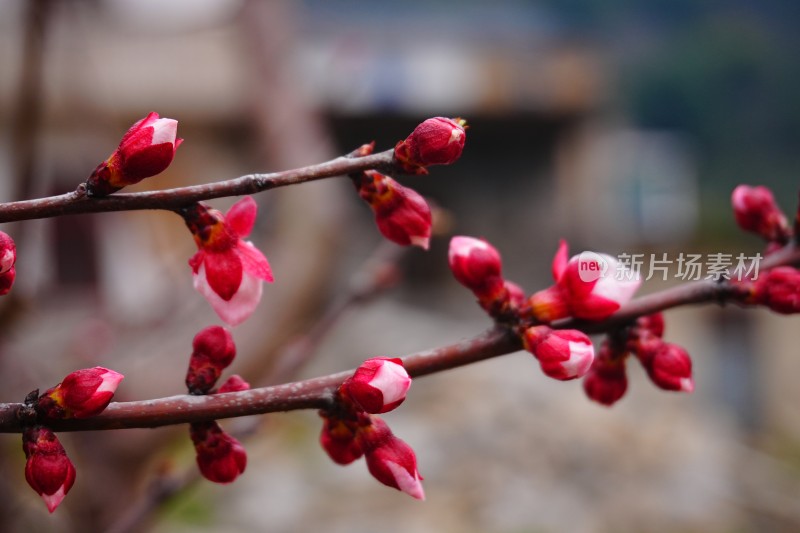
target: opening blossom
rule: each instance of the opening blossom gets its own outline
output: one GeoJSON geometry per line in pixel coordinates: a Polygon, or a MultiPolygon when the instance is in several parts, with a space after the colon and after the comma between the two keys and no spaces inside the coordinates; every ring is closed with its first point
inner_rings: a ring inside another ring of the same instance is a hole
{"type": "Polygon", "coordinates": [[[262,281],[272,282],[273,278],[267,258],[250,242],[243,239],[250,234],[256,218],[257,206],[254,200],[248,196],[234,204],[225,215],[201,202],[183,211],[183,215],[198,247],[198,252],[188,261],[192,269],[195,289],[203,295],[223,321],[232,326],[240,324],[252,314],[260,301],[262,293],[262,281]]]}
{"type": "Polygon", "coordinates": [[[15,243],[9,235],[0,230],[0,296],[6,295],[10,291],[14,281],[16,273],[15,269],[16,255],[16,248],[15,243]]]}
{"type": "Polygon", "coordinates": [[[555,285],[534,294],[528,299],[533,313],[540,321],[549,322],[570,316],[590,320],[602,320],[611,315],[631,299],[641,283],[641,279],[610,255],[584,252],[568,259],[568,249],[566,241],[562,240],[553,261],[552,268],[555,285]]]}
{"type": "Polygon", "coordinates": [[[119,146],[108,159],[97,167],[87,181],[87,189],[90,195],[103,196],[110,194],[128,185],[134,184],[148,177],[161,173],[171,164],[177,149],[184,139],[177,138],[178,120],[159,117],[158,113],[152,112],[144,118],[135,123],[122,138],[119,146]]]}
{"type": "Polygon", "coordinates": [[[28,483],[43,499],[50,513],[56,509],[74,484],[76,472],[63,447],[53,432],[48,428],[41,426],[35,426],[24,430],[23,435],[23,447],[26,457],[25,476],[28,483]]]}
{"type": "Polygon", "coordinates": [[[346,380],[339,389],[341,393],[353,401],[361,408],[368,413],[384,413],[392,410],[399,406],[406,398],[406,394],[411,384],[411,380],[400,359],[396,358],[377,357],[368,360],[358,367],[354,375],[346,380]]]}

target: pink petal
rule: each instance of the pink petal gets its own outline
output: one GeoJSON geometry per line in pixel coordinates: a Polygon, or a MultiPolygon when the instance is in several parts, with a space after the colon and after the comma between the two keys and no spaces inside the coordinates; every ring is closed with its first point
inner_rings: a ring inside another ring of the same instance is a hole
{"type": "Polygon", "coordinates": [[[246,196],[234,204],[228,211],[225,216],[225,221],[226,225],[233,233],[239,237],[245,237],[250,234],[255,223],[257,212],[257,205],[251,196],[246,196]]]}
{"type": "Polygon", "coordinates": [[[248,274],[244,273],[238,290],[229,301],[224,300],[208,285],[204,266],[201,266],[198,272],[194,276],[194,288],[202,294],[222,320],[230,326],[238,325],[247,319],[254,311],[260,301],[262,293],[262,284],[261,280],[248,274]]]}
{"type": "Polygon", "coordinates": [[[274,281],[270,266],[268,261],[261,251],[256,248],[250,241],[244,241],[240,240],[237,244],[237,250],[239,254],[244,271],[250,275],[268,282],[274,281]]]}
{"type": "Polygon", "coordinates": [[[173,119],[161,118],[152,123],[154,131],[151,141],[152,144],[168,143],[173,144],[175,141],[177,134],[178,121],[173,119]]]}
{"type": "Polygon", "coordinates": [[[230,300],[238,290],[242,281],[243,271],[243,266],[239,255],[230,250],[224,253],[214,253],[206,252],[206,256],[203,264],[205,268],[206,276],[209,286],[224,300],[230,300]]]}
{"type": "Polygon", "coordinates": [[[402,491],[416,499],[424,501],[425,497],[424,490],[419,478],[418,475],[412,476],[403,466],[393,462],[387,462],[386,466],[394,477],[398,487],[402,491]]]}
{"type": "Polygon", "coordinates": [[[555,281],[558,282],[563,275],[567,265],[568,259],[568,246],[567,241],[561,238],[558,249],[554,257],[552,265],[552,274],[555,281]]]}

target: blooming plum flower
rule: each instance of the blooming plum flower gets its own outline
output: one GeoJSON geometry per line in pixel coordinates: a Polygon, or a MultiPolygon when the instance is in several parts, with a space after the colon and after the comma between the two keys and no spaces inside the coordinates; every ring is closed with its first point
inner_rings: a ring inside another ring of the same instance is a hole
{"type": "Polygon", "coordinates": [[[124,376],[117,372],[101,367],[94,367],[73,372],[66,376],[60,384],[48,390],[39,397],[37,409],[47,417],[52,418],[85,418],[97,415],[107,407],[124,376]]]}
{"type": "Polygon", "coordinates": [[[245,197],[232,206],[225,215],[201,202],[183,211],[183,215],[198,247],[198,252],[188,261],[192,269],[195,289],[203,295],[223,321],[232,326],[240,324],[252,314],[260,301],[262,294],[262,281],[272,282],[273,278],[267,258],[250,242],[243,239],[251,233],[257,211],[256,202],[250,197],[245,197]]]}
{"type": "Polygon", "coordinates": [[[355,373],[342,384],[339,391],[368,413],[383,413],[393,410],[405,400],[406,394],[411,384],[411,380],[400,359],[396,358],[377,357],[368,360],[358,367],[355,373]]]}
{"type": "Polygon", "coordinates": [[[554,330],[545,325],[528,327],[523,334],[523,344],[539,361],[543,372],[548,376],[562,381],[574,379],[583,376],[589,369],[594,358],[594,349],[591,341],[586,334],[577,330],[554,330]]]}
{"type": "Polygon", "coordinates": [[[35,426],[23,430],[23,447],[27,460],[25,468],[25,476],[28,483],[43,499],[50,513],[58,507],[75,482],[76,471],[59,440],[51,430],[42,426],[35,426]]]}
{"type": "Polygon", "coordinates": [[[378,228],[382,235],[391,241],[403,246],[415,245],[427,250],[431,236],[432,218],[430,207],[422,196],[412,189],[403,186],[395,180],[376,171],[369,170],[354,176],[354,182],[362,199],[368,203],[373,211],[378,228]]]}
{"type": "Polygon", "coordinates": [[[215,421],[194,423],[190,424],[190,435],[195,447],[197,464],[202,475],[207,479],[213,482],[223,484],[231,483],[244,472],[247,462],[247,453],[239,441],[222,430],[215,421]]]}
{"type": "Polygon", "coordinates": [[[122,138],[119,146],[108,159],[98,166],[87,181],[87,191],[94,196],[106,196],[128,185],[134,184],[148,177],[161,173],[170,165],[177,149],[183,140],[177,137],[178,120],[159,117],[158,113],[152,112],[144,118],[135,123],[122,138]]]}
{"type": "Polygon", "coordinates": [[[569,316],[590,320],[601,320],[611,315],[631,299],[641,283],[640,278],[610,255],[584,252],[567,260],[568,250],[566,242],[562,240],[553,262],[552,270],[556,284],[533,295],[529,300],[532,311],[538,320],[549,322],[569,316]]]}
{"type": "Polygon", "coordinates": [[[397,143],[394,153],[395,158],[407,172],[418,174],[425,174],[427,165],[448,165],[453,163],[461,156],[466,138],[465,126],[466,122],[460,118],[453,119],[442,117],[434,117],[426,120],[417,126],[406,139],[397,143]]]}

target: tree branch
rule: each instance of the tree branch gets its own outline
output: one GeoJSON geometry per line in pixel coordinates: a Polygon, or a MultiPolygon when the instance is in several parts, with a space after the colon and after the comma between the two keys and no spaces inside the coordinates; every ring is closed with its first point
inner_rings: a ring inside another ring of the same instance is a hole
{"type": "Polygon", "coordinates": [[[0,223],[86,213],[155,209],[174,211],[201,200],[258,193],[271,189],[372,169],[379,169],[385,172],[396,170],[393,163],[393,149],[362,157],[341,156],[326,162],[291,170],[264,174],[250,174],[229,180],[199,185],[156,191],[114,194],[104,197],[89,197],[85,185],[81,184],[75,191],[55,196],[0,204],[0,223]]]}
{"type": "MultiPolygon", "coordinates": [[[[151,400],[112,403],[98,416],[87,419],[47,421],[47,425],[56,431],[79,431],[109,429],[146,428],[291,410],[326,408],[332,401],[335,390],[354,370],[350,370],[330,375],[297,382],[236,392],[204,396],[183,395],[151,400]]],[[[604,321],[594,323],[569,319],[556,325],[561,328],[575,328],[591,333],[606,332],[627,324],[639,317],[686,304],[709,302],[722,304],[730,300],[736,301],[742,294],[734,284],[705,280],[676,286],[635,300],[604,321]]],[[[409,355],[402,360],[411,377],[419,377],[521,350],[521,342],[509,327],[498,325],[474,337],[454,344],[409,355]]],[[[0,433],[20,433],[22,404],[0,404],[0,433]]],[[[778,266],[800,263],[800,248],[790,245],[764,259],[761,265],[762,271],[778,266]]]]}

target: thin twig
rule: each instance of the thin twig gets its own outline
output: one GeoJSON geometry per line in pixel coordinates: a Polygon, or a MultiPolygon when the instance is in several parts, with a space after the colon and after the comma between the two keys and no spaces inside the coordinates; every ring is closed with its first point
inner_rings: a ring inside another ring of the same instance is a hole
{"type": "Polygon", "coordinates": [[[395,170],[392,162],[393,150],[361,157],[340,156],[329,161],[305,167],[280,172],[251,174],[228,180],[199,185],[155,191],[113,194],[105,197],[92,197],[87,194],[85,184],[81,184],[75,191],[55,196],[0,204],[0,223],[86,213],[155,209],[175,211],[199,201],[217,198],[252,194],[276,188],[337,176],[369,169],[395,170]]]}

